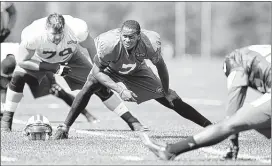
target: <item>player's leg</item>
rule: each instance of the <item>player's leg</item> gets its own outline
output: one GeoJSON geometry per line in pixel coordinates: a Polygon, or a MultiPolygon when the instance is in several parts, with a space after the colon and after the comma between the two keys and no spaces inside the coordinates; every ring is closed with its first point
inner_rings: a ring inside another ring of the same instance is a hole
{"type": "Polygon", "coordinates": [[[71,108],[63,124],[59,125],[57,130],[54,136],[54,139],[67,139],[68,137],[69,128],[70,128],[79,115],[82,109],[86,108],[86,107],[90,99],[90,98],[93,94],[94,93],[99,90],[100,86],[100,84],[96,83],[96,79],[95,81],[92,76],[89,75],[83,87],[77,95],[74,100],[71,106],[71,108]]]}
{"type": "Polygon", "coordinates": [[[1,119],[3,114],[4,108],[4,106],[6,98],[7,87],[11,79],[12,78],[9,78],[1,76],[0,82],[0,86],[1,100],[1,106],[0,121],[1,119]]]}
{"type": "Polygon", "coordinates": [[[131,114],[126,106],[122,100],[115,94],[110,90],[104,86],[103,85],[99,91],[95,93],[102,101],[106,107],[110,110],[112,110],[126,122],[131,129],[131,130],[135,131],[139,131],[139,130],[143,131],[144,130],[148,130],[146,127],[141,124],[137,118],[136,118],[131,114]]]}
{"type": "Polygon", "coordinates": [[[174,106],[171,106],[171,105],[167,99],[164,97],[155,99],[159,102],[159,103],[173,110],[179,114],[181,116],[203,127],[205,127],[212,124],[209,120],[202,115],[196,110],[191,106],[185,102],[178,96],[176,92],[170,89],[169,90],[170,92],[175,98],[172,102],[174,106]]]}
{"type": "Polygon", "coordinates": [[[45,73],[33,72],[25,70],[17,66],[13,74],[12,78],[10,82],[7,90],[5,106],[5,110],[3,113],[2,121],[1,122],[1,130],[6,131],[11,131],[13,117],[18,105],[21,100],[23,96],[23,91],[25,83],[27,83],[31,86],[38,86],[39,82],[38,80],[42,78],[45,73]]]}
{"type": "Polygon", "coordinates": [[[191,136],[186,139],[179,142],[173,144],[169,144],[165,147],[161,149],[157,148],[153,146],[147,146],[149,147],[158,154],[158,151],[160,151],[163,157],[166,154],[172,154],[174,157],[182,153],[203,147],[213,145],[218,143],[222,141],[231,135],[247,130],[254,129],[261,131],[263,129],[270,129],[270,131],[263,133],[267,138],[271,138],[271,97],[267,95],[266,97],[265,95],[260,98],[260,102],[256,104],[246,105],[239,109],[234,115],[227,119],[224,119],[223,121],[213,125],[211,125],[206,128],[201,132],[193,136],[191,136]]]}
{"type": "MultiPolygon", "coordinates": [[[[67,104],[70,106],[71,106],[75,98],[74,96],[66,92],[56,81],[53,73],[47,73],[45,78],[43,79],[43,83],[44,82],[50,86],[49,93],[61,99],[67,104]]],[[[93,123],[99,122],[97,121],[99,120],[85,109],[80,113],[86,118],[88,122],[93,123]]]]}
{"type": "Polygon", "coordinates": [[[171,93],[176,99],[173,101],[174,107],[172,107],[168,101],[164,96],[162,89],[161,81],[159,79],[152,71],[149,67],[147,67],[140,70],[133,74],[133,76],[122,76],[112,71],[108,71],[110,76],[111,76],[114,80],[121,81],[127,86],[127,88],[134,92],[138,97],[137,98],[137,102],[138,104],[145,101],[152,99],[156,100],[161,104],[175,111],[180,115],[183,117],[188,119],[198,124],[203,127],[205,127],[211,124],[211,122],[203,116],[192,107],[186,103],[182,101],[180,97],[174,91],[170,89],[171,93]]]}
{"type": "MultiPolygon", "coordinates": [[[[67,82],[69,86],[72,90],[77,89],[81,89],[83,85],[86,81],[87,76],[90,81],[89,85],[90,87],[89,88],[93,89],[94,90],[95,88],[90,88],[94,87],[92,84],[94,78],[90,75],[89,74],[91,70],[92,66],[91,64],[85,56],[79,51],[78,51],[76,55],[77,56],[73,56],[68,65],[72,68],[72,72],[71,72],[66,76],[64,77],[67,82]]],[[[125,106],[123,101],[115,94],[113,94],[107,98],[103,98],[103,95],[99,96],[107,108],[115,113],[125,121],[134,130],[138,130],[143,129],[143,126],[139,123],[132,123],[132,121],[137,121],[137,119],[129,112],[127,107],[125,106]]],[[[109,93],[108,92],[107,90],[103,92],[103,88],[101,92],[97,94],[109,93]]],[[[89,99],[83,99],[83,101],[81,102],[89,101],[89,99]]],[[[86,103],[82,105],[86,105],[89,103],[86,103]]],[[[102,84],[99,84],[99,89],[101,85],[102,84]]],[[[98,86],[96,84],[96,89],[98,86]]],[[[95,82],[97,82],[96,79],[95,82]]]]}

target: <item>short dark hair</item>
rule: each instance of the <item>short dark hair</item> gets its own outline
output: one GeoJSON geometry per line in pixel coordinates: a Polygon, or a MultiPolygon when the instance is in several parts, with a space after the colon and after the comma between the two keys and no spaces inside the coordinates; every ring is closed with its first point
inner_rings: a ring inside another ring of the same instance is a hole
{"type": "Polygon", "coordinates": [[[137,34],[140,34],[141,30],[140,24],[136,21],[134,20],[128,20],[124,22],[121,28],[122,29],[124,28],[122,27],[127,27],[131,29],[135,29],[137,34]]]}
{"type": "Polygon", "coordinates": [[[49,27],[54,29],[55,31],[56,32],[61,33],[63,31],[65,23],[64,17],[61,14],[55,13],[51,14],[47,17],[46,23],[46,27],[49,28],[49,27]]]}

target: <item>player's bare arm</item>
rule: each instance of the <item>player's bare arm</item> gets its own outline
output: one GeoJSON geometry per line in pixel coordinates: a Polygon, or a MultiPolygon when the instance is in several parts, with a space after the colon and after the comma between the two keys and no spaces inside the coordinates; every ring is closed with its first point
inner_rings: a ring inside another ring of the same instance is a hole
{"type": "Polygon", "coordinates": [[[99,68],[94,62],[91,72],[96,79],[102,84],[111,89],[117,92],[117,93],[121,93],[122,92],[123,88],[113,81],[109,76],[104,73],[103,74],[103,69],[99,68]]]}
{"type": "Polygon", "coordinates": [[[90,35],[89,33],[86,39],[86,40],[83,41],[79,43],[82,47],[87,49],[91,60],[93,61],[94,58],[97,52],[95,45],[94,40],[90,35]]]}
{"type": "Polygon", "coordinates": [[[112,80],[109,76],[104,73],[102,68],[100,68],[94,63],[92,68],[91,73],[99,82],[110,89],[111,89],[118,93],[123,100],[125,101],[129,101],[136,102],[136,99],[137,95],[131,91],[127,89],[125,89],[120,86],[112,80]]]}
{"type": "Polygon", "coordinates": [[[159,76],[161,80],[163,88],[165,94],[168,94],[169,92],[169,76],[167,67],[162,57],[160,47],[157,51],[155,56],[151,59],[150,59],[152,62],[156,67],[158,71],[159,76]]]}
{"type": "Polygon", "coordinates": [[[242,107],[245,99],[246,93],[248,88],[247,83],[247,76],[244,72],[238,71],[232,71],[229,75],[227,79],[228,93],[227,115],[233,115],[236,111],[242,107]]]}
{"type": "Polygon", "coordinates": [[[59,66],[58,64],[52,64],[44,62],[40,62],[32,59],[33,55],[34,57],[35,50],[28,49],[21,43],[19,47],[19,54],[17,62],[19,66],[25,69],[37,71],[44,70],[55,72],[58,70],[59,66]]]}

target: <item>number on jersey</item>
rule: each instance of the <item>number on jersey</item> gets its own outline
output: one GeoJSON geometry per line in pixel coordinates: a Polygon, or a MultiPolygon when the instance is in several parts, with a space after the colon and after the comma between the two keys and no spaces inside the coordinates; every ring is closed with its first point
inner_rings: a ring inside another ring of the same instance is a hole
{"type": "MultiPolygon", "coordinates": [[[[59,52],[59,56],[62,56],[60,57],[68,55],[72,53],[72,49],[70,48],[65,48],[65,49],[59,52]]],[[[44,59],[49,59],[55,56],[57,52],[55,51],[43,51],[43,54],[49,54],[49,56],[44,59]]]]}

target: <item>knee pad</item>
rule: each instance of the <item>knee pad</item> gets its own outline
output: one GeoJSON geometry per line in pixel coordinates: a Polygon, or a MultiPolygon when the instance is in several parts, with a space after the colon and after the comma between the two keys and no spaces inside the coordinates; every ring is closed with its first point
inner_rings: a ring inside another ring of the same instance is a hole
{"type": "Polygon", "coordinates": [[[49,89],[49,93],[53,95],[58,97],[60,92],[62,91],[62,88],[57,84],[52,84],[51,88],[49,89]]]}
{"type": "Polygon", "coordinates": [[[101,85],[101,87],[99,91],[95,92],[95,93],[103,102],[110,98],[114,93],[109,89],[108,88],[101,85]]]}
{"type": "Polygon", "coordinates": [[[14,91],[17,92],[23,92],[24,86],[26,82],[27,84],[28,82],[29,86],[34,86],[38,85],[38,80],[34,77],[26,73],[20,72],[14,72],[13,76],[9,84],[9,88],[14,91]]]}

